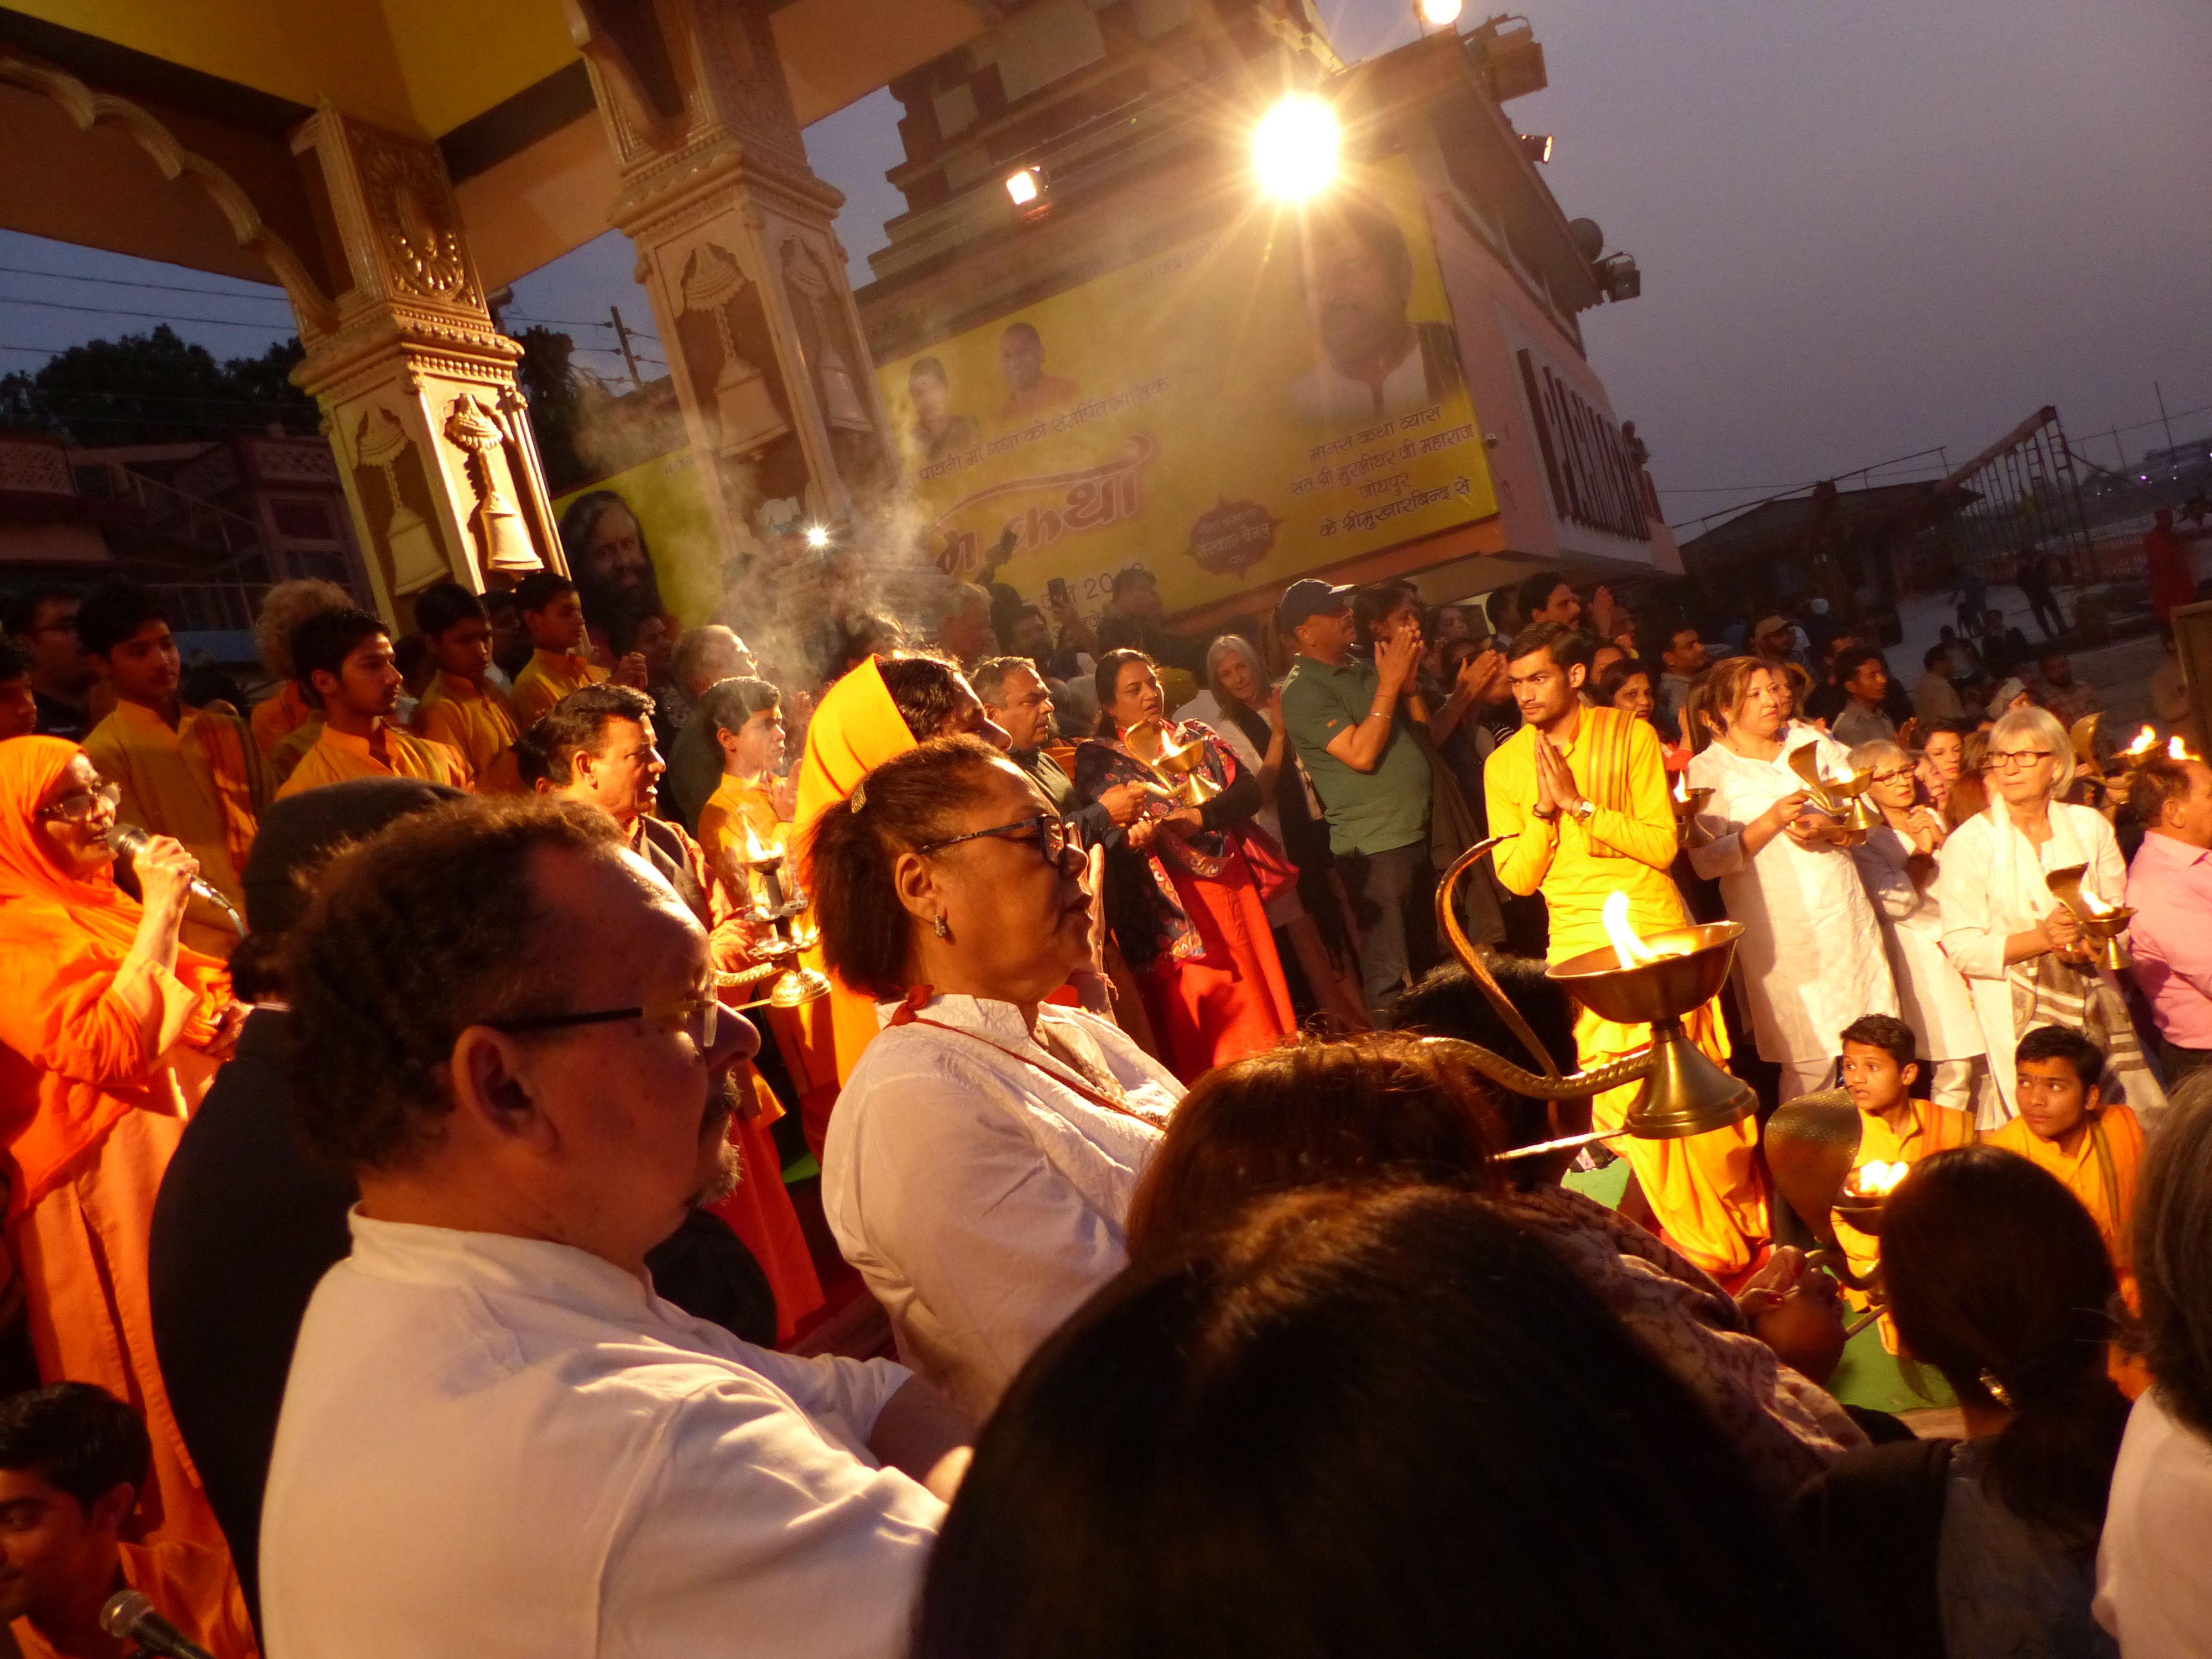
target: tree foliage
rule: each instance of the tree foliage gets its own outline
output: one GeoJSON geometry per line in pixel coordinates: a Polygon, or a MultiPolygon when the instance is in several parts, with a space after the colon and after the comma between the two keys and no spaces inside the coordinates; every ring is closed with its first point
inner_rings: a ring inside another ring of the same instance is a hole
{"type": "Polygon", "coordinates": [[[313,400],[291,384],[289,376],[305,354],[296,337],[270,348],[264,355],[221,361],[161,324],[149,332],[90,342],[63,350],[33,373],[14,372],[0,379],[0,427],[51,433],[86,447],[211,440],[280,425],[289,433],[306,434],[318,431],[320,416],[313,400]]]}

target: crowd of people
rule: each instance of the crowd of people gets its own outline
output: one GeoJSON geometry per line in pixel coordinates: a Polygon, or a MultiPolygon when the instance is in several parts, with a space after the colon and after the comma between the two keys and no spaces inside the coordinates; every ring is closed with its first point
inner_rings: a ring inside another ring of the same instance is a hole
{"type": "Polygon", "coordinates": [[[222,1659],[451,1650],[942,1656],[1509,1652],[2172,1656],[2212,1650],[2212,770],[2179,741],[2118,768],[2075,727],[2099,700],[2055,652],[2036,663],[1973,592],[1909,696],[1875,646],[1815,606],[1716,637],[1544,571],[1467,605],[1302,579],[1244,633],[1174,635],[1149,572],[1121,571],[1103,614],[952,584],[910,635],[825,562],[836,603],[753,649],[727,619],[686,628],[662,608],[634,521],[603,506],[579,521],[578,574],[415,593],[401,630],[325,582],[273,589],[258,627],[265,695],[185,664],[157,594],[127,584],[19,599],[0,654],[0,1089],[10,1285],[0,1305],[0,1609],[23,1652],[108,1656],[100,1608],[128,1587],[222,1659]],[[1651,1036],[1571,1001],[1544,966],[1700,921],[1737,924],[1731,982],[1684,1021],[1690,1042],[1759,1087],[1759,1114],[1674,1139],[1627,1133],[1637,1084],[1547,1103],[1484,1083],[1469,1044],[1538,1071],[1620,1061],[1651,1036]],[[1796,1208],[1767,1166],[1762,1121],[1790,1102],[1856,1114],[1855,1168],[1895,1170],[1879,1225],[1796,1208]],[[1827,1392],[1859,1308],[1893,1352],[1949,1389],[1965,1437],[1930,1437],[1827,1392]],[[843,1357],[859,1286],[888,1317],[890,1352],[843,1357]],[[1615,1205],[1565,1182],[1622,1161],[1615,1205]]]}

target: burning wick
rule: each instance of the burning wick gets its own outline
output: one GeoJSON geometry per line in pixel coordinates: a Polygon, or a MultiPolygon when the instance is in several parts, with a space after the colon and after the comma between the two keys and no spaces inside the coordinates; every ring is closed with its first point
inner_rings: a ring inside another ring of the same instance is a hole
{"type": "Polygon", "coordinates": [[[1645,944],[1636,933],[1629,921],[1630,899],[1625,892],[1614,891],[1605,902],[1602,911],[1602,923],[1621,969],[1628,969],[1687,952],[1678,950],[1657,950],[1645,944]]]}
{"type": "Polygon", "coordinates": [[[2177,735],[2169,739],[2167,753],[2170,758],[2177,762],[2184,762],[2196,758],[2189,750],[2180,737],[2177,735]]]}
{"type": "Polygon", "coordinates": [[[2150,726],[2147,725],[2142,727],[2135,739],[2124,752],[2127,756],[2138,758],[2147,754],[2154,746],[2156,740],[2154,729],[2150,726]]]}
{"type": "Polygon", "coordinates": [[[2084,907],[2093,914],[2100,916],[2108,916],[2113,914],[2116,908],[2102,901],[2093,892],[2084,888],[2078,890],[2084,907]]]}
{"type": "Polygon", "coordinates": [[[745,823],[746,849],[744,862],[758,884],[758,898],[763,912],[771,914],[781,908],[786,901],[781,880],[781,868],[784,855],[781,848],[761,842],[749,821],[745,823]]]}
{"type": "Polygon", "coordinates": [[[1866,1196],[1887,1196],[1898,1186],[1909,1170],[1907,1163],[1873,1160],[1850,1172],[1850,1185],[1855,1192],[1866,1196]]]}
{"type": "Polygon", "coordinates": [[[1679,804],[1686,805],[1689,799],[1686,771],[1676,775],[1674,793],[1674,799],[1679,804]]]}

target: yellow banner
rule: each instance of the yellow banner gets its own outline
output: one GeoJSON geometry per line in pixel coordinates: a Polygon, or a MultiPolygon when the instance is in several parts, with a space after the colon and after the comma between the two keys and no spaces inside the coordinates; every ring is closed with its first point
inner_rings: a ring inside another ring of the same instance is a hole
{"type": "Polygon", "coordinates": [[[1059,577],[1086,611],[1103,602],[1115,571],[1138,563],[1154,572],[1166,607],[1176,611],[1496,514],[1495,496],[1432,247],[1410,167],[1395,159],[1303,216],[1256,210],[1243,221],[882,366],[878,381],[899,435],[930,553],[947,573],[967,578],[1011,547],[1000,577],[1032,598],[1059,577]]]}

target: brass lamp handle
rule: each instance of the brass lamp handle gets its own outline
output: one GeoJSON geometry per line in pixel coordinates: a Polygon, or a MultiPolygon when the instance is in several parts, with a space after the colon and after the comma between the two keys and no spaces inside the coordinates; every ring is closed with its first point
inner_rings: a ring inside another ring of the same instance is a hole
{"type": "MultiPolygon", "coordinates": [[[[1473,866],[1510,836],[1494,836],[1473,845],[1455,861],[1438,883],[1435,901],[1437,925],[1455,952],[1509,1029],[1542,1066],[1546,1078],[1556,1079],[1562,1076],[1556,1061],[1481,960],[1479,949],[1466,934],[1454,902],[1460,880],[1473,866]]],[[[1571,1098],[1590,1091],[1578,1089],[1549,1096],[1538,1087],[1525,1087],[1478,1065],[1478,1068],[1520,1093],[1544,1098],[1571,1098]]],[[[1510,1063],[1468,1044],[1472,1052],[1504,1066],[1510,1063]]],[[[1518,1076],[1542,1082],[1518,1067],[1510,1067],[1518,1076]]]]}
{"type": "Polygon", "coordinates": [[[1545,1100],[1574,1099],[1597,1094],[1644,1078],[1651,1070],[1655,1051],[1649,1047],[1605,1065],[1565,1075],[1538,1076],[1492,1052],[1459,1039],[1430,1038],[1425,1041],[1449,1043],[1459,1060],[1514,1093],[1545,1100]]]}

